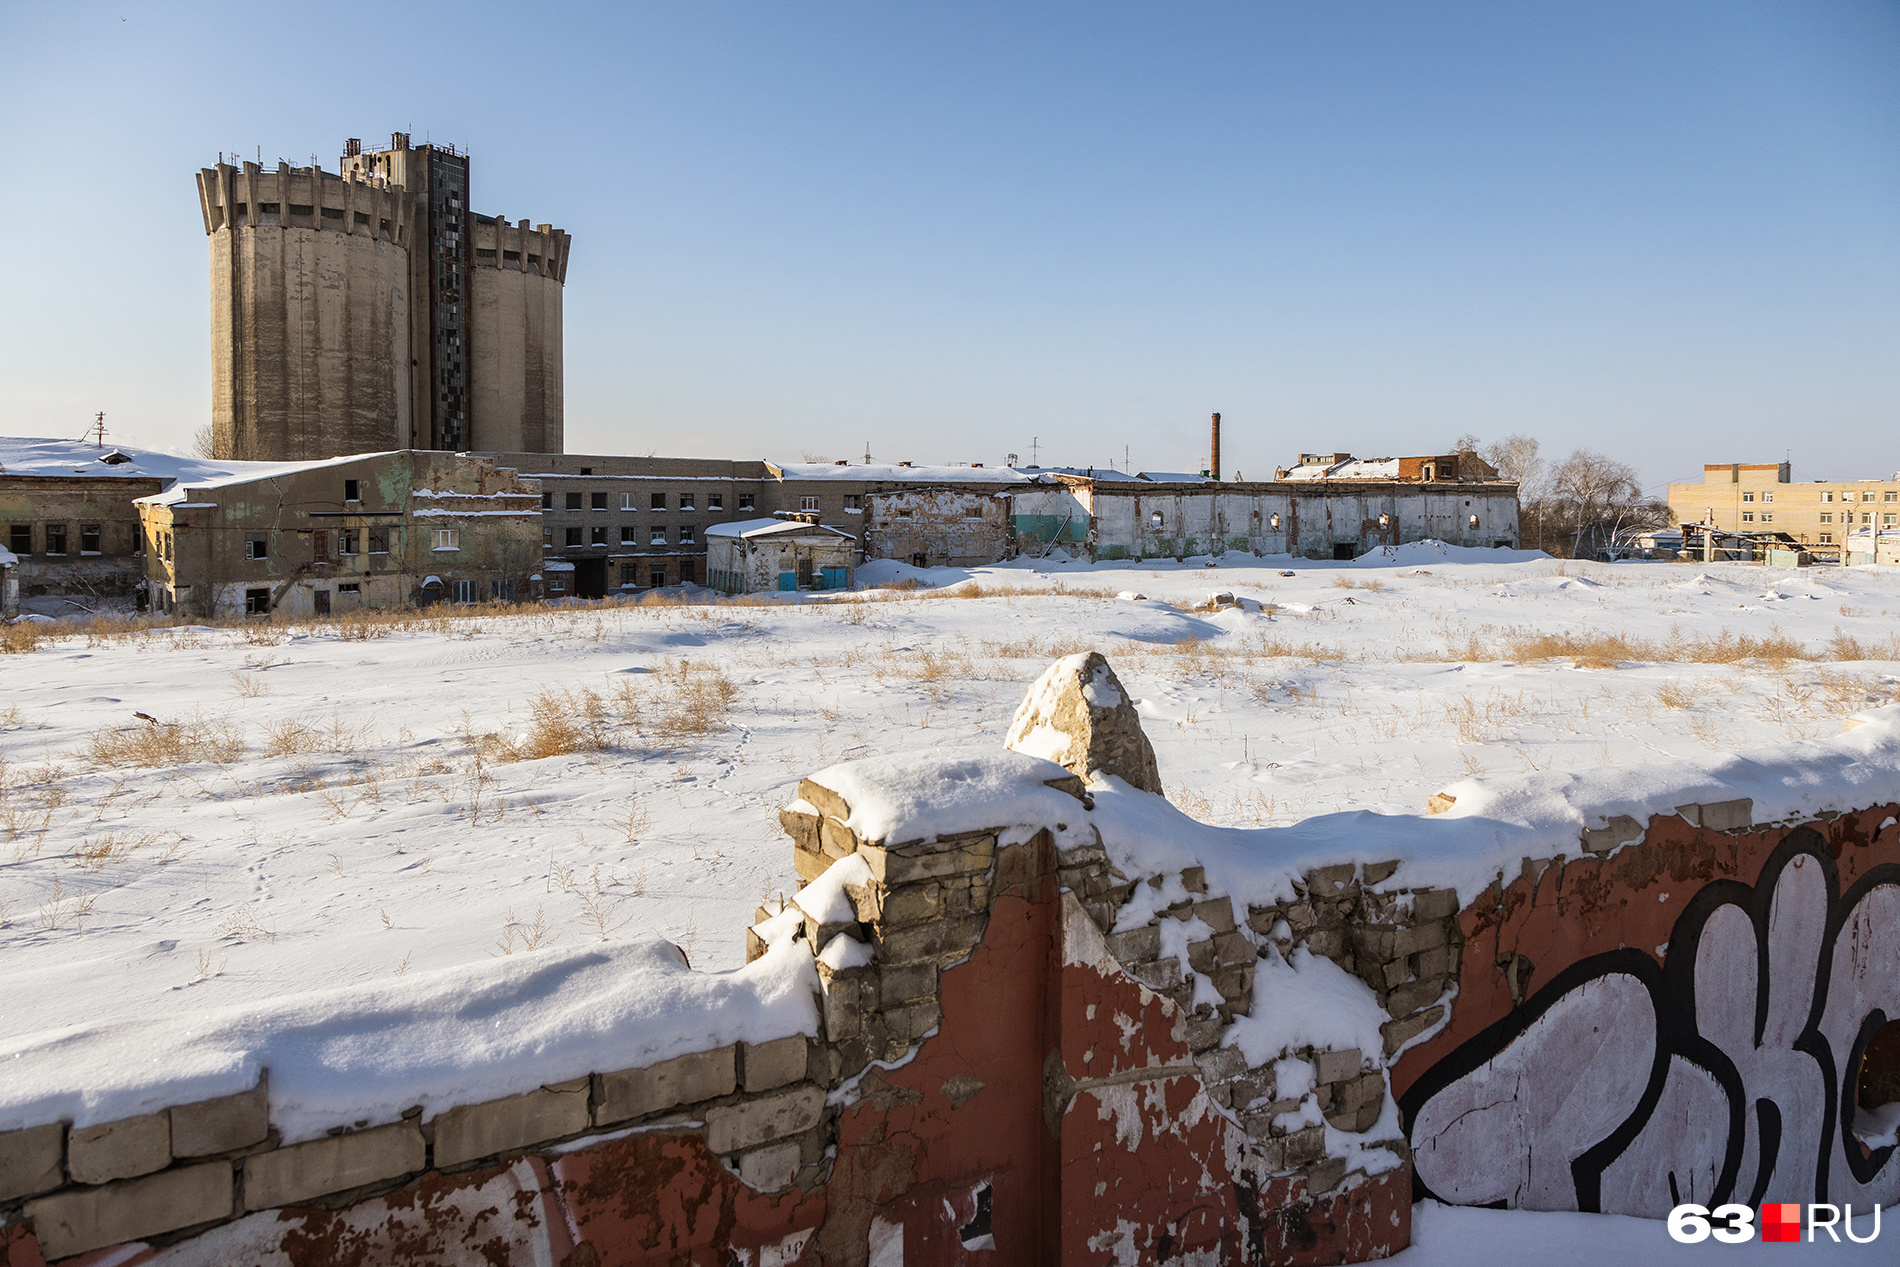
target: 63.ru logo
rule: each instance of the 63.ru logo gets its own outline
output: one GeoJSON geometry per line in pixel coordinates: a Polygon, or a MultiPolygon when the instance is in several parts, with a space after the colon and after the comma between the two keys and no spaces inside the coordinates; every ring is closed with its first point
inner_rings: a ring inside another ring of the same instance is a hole
{"type": "MultiPolygon", "coordinates": [[[[1739,1203],[1722,1204],[1713,1209],[1690,1203],[1673,1207],[1667,1222],[1670,1237],[1681,1243],[1696,1243],[1712,1237],[1719,1242],[1742,1243],[1756,1239],[1755,1209],[1739,1203]]],[[[1813,1242],[1817,1231],[1824,1232],[1838,1244],[1842,1232],[1854,1243],[1869,1243],[1879,1236],[1881,1206],[1874,1205],[1873,1231],[1866,1238],[1855,1236],[1852,1227],[1852,1205],[1813,1204],[1807,1207],[1808,1241],[1813,1242]]],[[[1766,1242],[1800,1242],[1804,1207],[1797,1203],[1770,1203],[1760,1207],[1761,1239],[1766,1242]]]]}

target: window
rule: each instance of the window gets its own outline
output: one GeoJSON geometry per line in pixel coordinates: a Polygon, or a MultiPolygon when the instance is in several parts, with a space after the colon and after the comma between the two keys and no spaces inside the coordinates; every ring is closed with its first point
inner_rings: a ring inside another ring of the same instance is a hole
{"type": "Polygon", "coordinates": [[[547,587],[550,594],[559,594],[564,592],[566,588],[566,576],[564,572],[555,571],[548,574],[547,587]]]}
{"type": "Polygon", "coordinates": [[[280,209],[280,204],[276,202],[259,202],[258,207],[259,215],[275,215],[279,213],[280,209]]]}
{"type": "Polygon", "coordinates": [[[337,586],[337,591],[339,595],[360,595],[360,583],[352,582],[347,583],[339,583],[337,586]]]}
{"type": "Polygon", "coordinates": [[[312,550],[312,558],[314,562],[327,563],[330,559],[329,541],[330,535],[327,530],[318,529],[311,532],[312,550]]]}
{"type": "Polygon", "coordinates": [[[750,511],[754,509],[754,495],[747,493],[738,494],[738,504],[737,509],[744,511],[750,511]]]}
{"type": "Polygon", "coordinates": [[[172,532],[166,532],[163,536],[163,558],[170,562],[174,557],[174,541],[172,532]]]}
{"type": "Polygon", "coordinates": [[[541,494],[541,505],[544,510],[548,510],[553,508],[553,497],[552,493],[545,492],[541,494]]]}
{"type": "Polygon", "coordinates": [[[578,492],[570,492],[565,495],[564,505],[567,510],[578,510],[582,509],[582,494],[578,492]]]}
{"type": "Polygon", "coordinates": [[[45,528],[45,553],[49,555],[63,555],[67,553],[67,529],[65,524],[48,524],[45,528]]]}
{"type": "Polygon", "coordinates": [[[389,530],[385,528],[369,528],[367,532],[367,543],[368,553],[372,555],[389,553],[389,530]]]}
{"type": "Polygon", "coordinates": [[[594,546],[605,546],[607,542],[606,538],[607,530],[604,526],[597,526],[590,529],[590,544],[594,546]]]}
{"type": "Polygon", "coordinates": [[[664,566],[656,566],[649,569],[649,585],[654,589],[666,586],[666,574],[664,566]]]}
{"type": "Polygon", "coordinates": [[[623,493],[620,509],[628,511],[636,510],[633,493],[623,493]]]}
{"type": "Polygon", "coordinates": [[[896,517],[907,518],[913,517],[913,509],[908,507],[896,509],[894,513],[896,517]]]}
{"type": "Polygon", "coordinates": [[[800,498],[800,510],[809,512],[820,510],[818,496],[807,495],[800,498]]]}
{"type": "Polygon", "coordinates": [[[1830,512],[1822,512],[1819,516],[1819,522],[1823,524],[1831,524],[1833,521],[1833,514],[1830,512]]]}
{"type": "Polygon", "coordinates": [[[1762,493],[1762,502],[1772,502],[1774,499],[1774,495],[1772,491],[1762,493]]]}
{"type": "Polygon", "coordinates": [[[647,509],[652,510],[666,510],[666,493],[655,493],[653,496],[647,499],[647,509]]]}
{"type": "Polygon", "coordinates": [[[433,549],[439,550],[452,549],[459,549],[459,530],[451,528],[440,528],[433,531],[433,549]]]}
{"type": "Polygon", "coordinates": [[[9,548],[12,553],[23,556],[32,553],[32,533],[31,526],[27,524],[12,524],[9,530],[9,548]]]}
{"type": "Polygon", "coordinates": [[[1818,542],[1824,544],[1829,544],[1833,543],[1833,534],[1830,532],[1823,532],[1818,534],[1818,542]]]}
{"type": "Polygon", "coordinates": [[[594,468],[590,466],[583,466],[581,469],[581,475],[592,475],[594,472],[594,468]]]}
{"type": "Polygon", "coordinates": [[[391,234],[391,221],[382,217],[379,221],[379,225],[381,232],[385,235],[391,234]]]}
{"type": "Polygon", "coordinates": [[[1835,496],[1834,492],[1830,490],[1822,491],[1821,498],[1822,502],[1827,503],[1831,503],[1835,500],[1835,496]]]}
{"type": "Polygon", "coordinates": [[[1872,502],[1875,498],[1875,494],[1871,491],[1863,491],[1859,498],[1864,502],[1872,502]]]}
{"type": "Polygon", "coordinates": [[[82,554],[97,554],[101,552],[102,533],[100,524],[82,524],[80,528],[80,548],[82,554]]]}
{"type": "Polygon", "coordinates": [[[1871,525],[1873,517],[1871,513],[1863,513],[1861,516],[1861,523],[1864,525],[1871,525]]]}
{"type": "Polygon", "coordinates": [[[324,219],[339,220],[343,218],[343,210],[339,208],[322,207],[320,216],[324,219]]]}
{"type": "Polygon", "coordinates": [[[1480,525],[1480,520],[1478,515],[1474,514],[1468,517],[1468,527],[1471,529],[1477,529],[1480,525]]]}
{"type": "Polygon", "coordinates": [[[723,494],[717,493],[709,493],[707,510],[717,512],[723,510],[723,494]]]}
{"type": "Polygon", "coordinates": [[[1741,521],[1745,523],[1750,523],[1754,522],[1754,512],[1750,511],[1744,511],[1741,515],[1741,521]]]}
{"type": "Polygon", "coordinates": [[[685,511],[695,510],[695,494],[689,492],[679,494],[678,509],[685,511]]]}
{"type": "Polygon", "coordinates": [[[1761,516],[1761,522],[1766,523],[1773,522],[1774,518],[1773,512],[1763,512],[1761,516]]]}
{"type": "Polygon", "coordinates": [[[344,501],[349,502],[355,502],[360,501],[360,482],[355,479],[345,479],[344,484],[344,501]]]}
{"type": "Polygon", "coordinates": [[[502,255],[503,260],[508,261],[520,261],[520,251],[503,250],[502,255]]]}
{"type": "Polygon", "coordinates": [[[454,603],[465,605],[475,604],[478,597],[478,587],[477,582],[470,580],[455,580],[451,583],[451,598],[454,603]]]}
{"type": "Polygon", "coordinates": [[[239,202],[235,204],[235,217],[241,219],[247,214],[247,204],[239,202]]]}
{"type": "Polygon", "coordinates": [[[314,209],[312,204],[291,204],[289,209],[292,216],[312,216],[314,209]]]}
{"type": "Polygon", "coordinates": [[[692,544],[695,540],[695,528],[691,525],[681,525],[679,531],[679,540],[681,544],[692,544]]]}
{"type": "Polygon", "coordinates": [[[492,582],[492,596],[495,601],[513,603],[516,599],[516,582],[512,579],[502,579],[492,582]]]}
{"type": "Polygon", "coordinates": [[[637,544],[636,525],[622,524],[620,530],[620,542],[624,545],[637,544]]]}
{"type": "Polygon", "coordinates": [[[244,535],[244,557],[248,559],[270,559],[270,534],[263,532],[249,532],[244,535]]]}
{"type": "Polygon", "coordinates": [[[1744,503],[1753,503],[1756,495],[1752,492],[1743,492],[1741,498],[1744,503]]]}
{"type": "Polygon", "coordinates": [[[843,499],[843,508],[848,513],[854,513],[861,512],[862,507],[861,496],[854,494],[846,494],[843,499]]]}
{"type": "Polygon", "coordinates": [[[1164,513],[1160,511],[1153,511],[1150,517],[1150,522],[1152,527],[1157,530],[1161,529],[1165,523],[1164,513]]]}
{"type": "Polygon", "coordinates": [[[532,253],[530,253],[528,257],[528,262],[531,264],[540,264],[540,256],[532,253]]]}
{"type": "Polygon", "coordinates": [[[331,615],[331,591],[327,589],[314,590],[312,594],[313,606],[313,613],[317,615],[331,615]]]}
{"type": "Polygon", "coordinates": [[[603,511],[608,510],[608,494],[604,492],[595,492],[590,495],[590,505],[592,510],[603,511]]]}
{"type": "Polygon", "coordinates": [[[1900,516],[1893,513],[1884,513],[1881,520],[1883,527],[1893,527],[1900,523],[1900,516]]]}
{"type": "Polygon", "coordinates": [[[568,547],[579,547],[582,543],[582,533],[579,527],[570,527],[565,530],[564,544],[568,547]]]}
{"type": "Polygon", "coordinates": [[[359,554],[359,531],[355,529],[341,529],[338,533],[338,549],[340,555],[351,556],[359,554]]]}
{"type": "Polygon", "coordinates": [[[354,212],[354,224],[363,226],[367,226],[370,222],[370,218],[367,213],[359,212],[354,212]]]}
{"type": "Polygon", "coordinates": [[[248,588],[245,592],[245,614],[250,615],[268,614],[270,607],[270,590],[266,588],[248,588]]]}
{"type": "Polygon", "coordinates": [[[1890,503],[1900,501],[1900,492],[1893,490],[1884,491],[1882,501],[1890,503]]]}
{"type": "Polygon", "coordinates": [[[655,525],[650,528],[649,539],[649,545],[664,545],[667,541],[665,527],[660,525],[655,525]]]}
{"type": "Polygon", "coordinates": [[[494,260],[497,252],[493,249],[476,248],[475,255],[478,260],[494,260]]]}

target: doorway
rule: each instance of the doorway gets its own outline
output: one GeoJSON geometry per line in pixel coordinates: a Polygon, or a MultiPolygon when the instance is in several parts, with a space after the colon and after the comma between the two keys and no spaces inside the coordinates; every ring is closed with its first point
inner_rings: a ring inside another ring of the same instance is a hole
{"type": "Polygon", "coordinates": [[[322,616],[331,615],[331,592],[326,589],[313,591],[314,614],[322,616]]]}
{"type": "Polygon", "coordinates": [[[1334,544],[1332,557],[1336,561],[1350,561],[1356,558],[1358,553],[1357,547],[1352,543],[1334,544]]]}
{"type": "Polygon", "coordinates": [[[575,572],[575,596],[585,599],[596,599],[604,597],[606,586],[607,561],[603,558],[584,558],[574,560],[575,572]]]}

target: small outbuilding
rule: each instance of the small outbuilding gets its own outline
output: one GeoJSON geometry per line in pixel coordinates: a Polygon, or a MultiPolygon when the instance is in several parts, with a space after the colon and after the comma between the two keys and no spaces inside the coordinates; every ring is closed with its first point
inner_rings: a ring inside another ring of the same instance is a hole
{"type": "Polygon", "coordinates": [[[714,525],[706,530],[708,581],[713,589],[730,594],[774,591],[841,590],[852,588],[856,558],[856,539],[851,533],[817,523],[814,515],[788,518],[764,518],[714,525]]]}

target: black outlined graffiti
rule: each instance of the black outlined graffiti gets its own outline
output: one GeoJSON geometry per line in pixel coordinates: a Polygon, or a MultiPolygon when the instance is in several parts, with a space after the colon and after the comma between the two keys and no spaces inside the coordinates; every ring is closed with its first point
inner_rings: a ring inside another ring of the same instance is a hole
{"type": "Polygon", "coordinates": [[[1674,926],[1663,966],[1633,948],[1594,955],[1570,966],[1509,1015],[1476,1035],[1429,1069],[1400,1101],[1421,1190],[1450,1202],[1662,1216],[1678,1202],[1835,1201],[1865,1205],[1900,1202],[1900,1169],[1891,1146],[1868,1150],[1853,1133],[1856,1070],[1870,1037],[1900,1011],[1900,865],[1874,868],[1843,895],[1825,839],[1806,828],[1795,831],[1769,856],[1754,886],[1733,880],[1712,881],[1693,896],[1674,926]]]}

